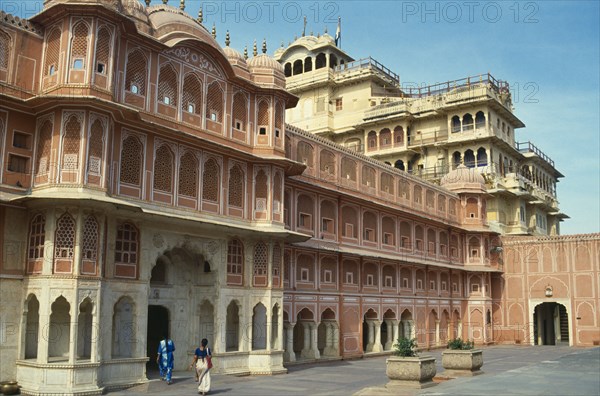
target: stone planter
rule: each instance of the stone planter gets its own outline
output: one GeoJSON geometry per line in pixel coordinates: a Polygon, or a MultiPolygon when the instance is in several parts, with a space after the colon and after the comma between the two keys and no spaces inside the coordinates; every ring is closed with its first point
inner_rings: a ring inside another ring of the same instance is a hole
{"type": "Polygon", "coordinates": [[[474,376],[482,373],[480,370],[483,364],[483,359],[482,350],[447,350],[442,353],[442,365],[445,370],[443,374],[448,377],[465,376],[474,376]]]}
{"type": "Polygon", "coordinates": [[[398,390],[403,387],[419,388],[424,388],[436,385],[432,380],[436,373],[436,367],[435,358],[431,356],[420,356],[416,357],[391,357],[387,359],[386,374],[390,380],[385,387],[391,390],[397,389],[398,390]]]}

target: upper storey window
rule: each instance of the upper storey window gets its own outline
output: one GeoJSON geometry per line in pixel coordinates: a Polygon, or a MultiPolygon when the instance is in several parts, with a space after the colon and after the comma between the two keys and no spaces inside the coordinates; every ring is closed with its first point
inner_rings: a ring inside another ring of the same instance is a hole
{"type": "Polygon", "coordinates": [[[233,104],[233,108],[232,127],[238,130],[242,131],[246,131],[247,119],[247,103],[248,103],[246,95],[241,91],[234,94],[233,104]]]}
{"type": "Polygon", "coordinates": [[[146,91],[147,71],[147,63],[146,58],[140,50],[136,49],[128,53],[128,58],[126,68],[125,90],[126,90],[134,94],[145,96],[146,91]]]}
{"type": "Polygon", "coordinates": [[[260,101],[258,108],[258,117],[257,122],[259,135],[266,135],[268,130],[269,124],[269,120],[270,116],[269,107],[268,103],[264,101],[260,101]]]}
{"type": "Polygon", "coordinates": [[[88,43],[89,29],[88,25],[84,22],[79,22],[74,26],[72,35],[71,44],[71,68],[78,70],[84,69],[86,64],[88,43]]]}
{"type": "Polygon", "coordinates": [[[213,82],[209,87],[207,93],[207,99],[206,118],[213,122],[220,123],[222,122],[223,110],[223,92],[218,82],[213,82]]]}
{"type": "Polygon", "coordinates": [[[111,50],[112,38],[110,33],[108,29],[104,26],[98,29],[97,37],[96,50],[96,61],[95,72],[101,74],[108,74],[107,69],[111,50]]]}
{"type": "Polygon", "coordinates": [[[177,106],[177,98],[178,94],[177,90],[178,80],[177,74],[171,64],[166,64],[161,67],[159,75],[158,90],[158,101],[166,105],[173,106],[177,106]]]}
{"type": "Polygon", "coordinates": [[[60,49],[60,43],[61,33],[60,29],[56,27],[48,34],[47,39],[45,58],[45,67],[44,72],[46,76],[51,76],[55,74],[58,70],[58,65],[60,49]]]}
{"type": "Polygon", "coordinates": [[[11,39],[9,35],[5,33],[0,31],[0,69],[4,69],[4,70],[8,69],[9,60],[10,54],[10,49],[11,39]]]}
{"type": "Polygon", "coordinates": [[[195,73],[189,73],[185,75],[183,87],[182,102],[182,110],[193,114],[200,115],[202,111],[202,81],[195,73]]]}

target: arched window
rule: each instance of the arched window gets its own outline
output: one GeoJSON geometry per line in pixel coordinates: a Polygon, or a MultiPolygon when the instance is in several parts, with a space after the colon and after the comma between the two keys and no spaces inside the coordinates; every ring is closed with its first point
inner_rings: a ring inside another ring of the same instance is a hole
{"type": "Polygon", "coordinates": [[[243,246],[242,242],[238,239],[232,239],[228,242],[227,265],[227,275],[234,275],[236,285],[237,284],[241,284],[243,279],[244,253],[243,246]]]}
{"type": "Polygon", "coordinates": [[[237,164],[230,168],[229,175],[228,203],[229,206],[240,208],[243,208],[244,204],[245,188],[244,173],[240,166],[237,164]]]}
{"type": "Polygon", "coordinates": [[[335,157],[333,153],[327,150],[321,150],[320,155],[320,171],[324,174],[334,176],[335,174],[335,157]]]}
{"type": "Polygon", "coordinates": [[[0,32],[0,69],[4,70],[8,70],[11,48],[11,39],[8,34],[4,32],[0,32]]]}
{"type": "Polygon", "coordinates": [[[255,205],[255,210],[263,212],[267,210],[268,186],[267,176],[262,169],[258,171],[255,177],[255,196],[256,200],[255,205]]]}
{"type": "Polygon", "coordinates": [[[115,244],[115,277],[132,278],[137,278],[138,250],[138,229],[132,224],[127,222],[119,225],[117,229],[115,244]]]}
{"type": "Polygon", "coordinates": [[[246,131],[248,120],[247,122],[248,102],[246,95],[242,92],[238,92],[234,96],[233,101],[232,128],[242,131],[246,131]]]}
{"type": "Polygon", "coordinates": [[[473,118],[471,114],[470,113],[466,113],[463,117],[462,123],[463,125],[463,130],[472,130],[473,128],[473,118]]]}
{"type": "Polygon", "coordinates": [[[82,264],[80,270],[82,274],[91,275],[97,275],[98,242],[99,238],[99,224],[94,216],[90,215],[85,220],[83,228],[82,255],[82,264]]]}
{"type": "Polygon", "coordinates": [[[40,176],[45,175],[49,172],[50,163],[50,159],[52,139],[53,124],[48,120],[43,123],[40,129],[37,146],[36,163],[36,175],[40,176]]]}
{"type": "Polygon", "coordinates": [[[281,204],[282,194],[282,178],[280,172],[276,172],[274,176],[273,191],[273,211],[276,213],[281,213],[283,209],[281,204]]]}
{"type": "Polygon", "coordinates": [[[219,83],[215,81],[216,82],[211,83],[208,89],[207,93],[207,97],[206,118],[211,121],[218,123],[222,123],[223,111],[223,92],[219,83]]]}
{"type": "Polygon", "coordinates": [[[101,176],[102,172],[104,140],[104,125],[100,119],[96,119],[92,124],[90,129],[89,142],[88,166],[87,169],[88,175],[101,176]]]}
{"type": "Polygon", "coordinates": [[[44,76],[52,76],[58,72],[59,59],[61,42],[61,31],[57,26],[48,33],[46,41],[45,59],[44,66],[44,76]]]}
{"type": "Polygon", "coordinates": [[[79,22],[73,28],[71,44],[70,65],[69,67],[76,70],[85,69],[87,65],[87,53],[89,30],[89,26],[84,22],[79,22]]]}
{"type": "Polygon", "coordinates": [[[367,166],[363,166],[362,173],[362,185],[366,186],[370,188],[376,188],[376,170],[371,167],[367,166]]]}
{"type": "Polygon", "coordinates": [[[258,106],[257,125],[257,130],[259,135],[267,135],[267,132],[271,129],[269,128],[270,122],[270,117],[269,104],[265,101],[260,101],[258,106]]]}
{"type": "Polygon", "coordinates": [[[379,143],[380,147],[386,147],[391,145],[392,144],[391,137],[391,133],[390,129],[386,128],[385,128],[380,131],[379,138],[379,143]]]}
{"type": "Polygon", "coordinates": [[[197,198],[199,165],[197,159],[193,152],[187,151],[180,159],[178,189],[178,193],[181,195],[193,198],[197,198]]]}
{"type": "Polygon", "coordinates": [[[147,76],[147,60],[143,53],[139,49],[135,49],[130,51],[127,57],[126,73],[125,86],[125,90],[138,95],[145,96],[146,92],[147,76]]]}
{"type": "Polygon", "coordinates": [[[284,120],[285,109],[284,105],[278,102],[275,107],[275,136],[276,138],[280,138],[283,130],[284,120]]]}
{"type": "Polygon", "coordinates": [[[394,141],[395,145],[402,145],[404,141],[404,131],[402,126],[396,126],[394,129],[394,141]]]}
{"type": "Polygon", "coordinates": [[[195,73],[187,73],[184,78],[181,108],[182,111],[197,115],[202,115],[202,98],[203,92],[202,81],[195,73]]]}
{"type": "Polygon", "coordinates": [[[215,159],[211,158],[206,161],[204,165],[203,178],[203,184],[202,199],[206,201],[218,202],[219,196],[220,174],[220,168],[215,159]]]}
{"type": "Polygon", "coordinates": [[[338,62],[337,58],[334,54],[330,54],[330,68],[335,69],[335,68],[338,64],[338,62]]]}
{"type": "Polygon", "coordinates": [[[286,77],[290,77],[292,75],[292,71],[291,62],[290,64],[289,62],[285,64],[284,69],[284,74],[286,77]]]}
{"type": "Polygon", "coordinates": [[[38,214],[31,220],[29,233],[28,256],[28,266],[27,271],[28,273],[41,272],[42,266],[42,262],[44,258],[45,234],[45,218],[42,214],[38,214]]]}
{"type": "Polygon", "coordinates": [[[357,180],[357,166],[356,162],[347,157],[343,157],[341,163],[341,176],[347,180],[354,182],[358,181],[357,180]]]}
{"type": "Polygon", "coordinates": [[[403,161],[401,160],[397,160],[394,164],[394,166],[395,168],[403,171],[405,170],[405,166],[403,161]]]}
{"type": "Polygon", "coordinates": [[[293,66],[293,74],[294,76],[300,74],[302,74],[303,70],[303,64],[301,59],[297,59],[299,60],[294,61],[293,66]]]}
{"type": "Polygon", "coordinates": [[[326,65],[326,55],[323,53],[319,53],[316,58],[315,67],[315,69],[319,69],[325,67],[326,65]]]}
{"type": "Polygon", "coordinates": [[[74,256],[75,236],[75,222],[73,218],[69,213],[64,213],[57,221],[54,244],[55,249],[54,258],[54,273],[67,273],[71,272],[72,261],[74,256]]]}
{"type": "MultiPolygon", "coordinates": [[[[81,127],[82,125],[80,120],[76,115],[71,115],[65,125],[65,130],[62,145],[62,170],[77,171],[79,167],[79,158],[81,139],[81,127]]],[[[70,181],[76,181],[75,179],[70,181]]]]}
{"type": "Polygon", "coordinates": [[[457,151],[453,153],[453,159],[452,166],[453,164],[453,169],[456,169],[461,163],[461,153],[457,151]]]}
{"type": "Polygon", "coordinates": [[[157,100],[165,105],[173,106],[177,106],[178,92],[177,93],[178,82],[178,78],[177,73],[171,64],[169,63],[163,65],[160,69],[158,81],[158,95],[157,100]]]}
{"type": "Polygon", "coordinates": [[[99,27],[97,33],[96,52],[96,56],[95,73],[107,75],[109,74],[108,68],[111,54],[112,50],[112,36],[108,28],[104,26],[99,27]]]}
{"type": "Polygon", "coordinates": [[[483,112],[481,111],[480,111],[476,113],[475,121],[475,125],[476,129],[484,128],[485,126],[485,116],[483,112]]]}
{"type": "Polygon", "coordinates": [[[368,144],[368,148],[369,150],[378,148],[377,147],[377,135],[375,131],[370,131],[368,134],[367,138],[368,144]]]}
{"type": "Polygon", "coordinates": [[[477,150],[477,165],[478,167],[487,166],[488,163],[487,158],[487,153],[485,148],[482,147],[477,150]]]}
{"type": "Polygon", "coordinates": [[[310,57],[306,57],[304,61],[304,72],[312,71],[312,58],[310,57]]]}
{"type": "Polygon", "coordinates": [[[451,122],[451,132],[455,133],[456,132],[460,132],[461,130],[461,124],[460,117],[456,115],[452,117],[451,122]]]}
{"type": "Polygon", "coordinates": [[[394,195],[394,180],[393,176],[387,173],[381,173],[380,180],[381,178],[380,187],[380,191],[384,192],[391,195],[394,195]]]}
{"type": "Polygon", "coordinates": [[[464,165],[469,168],[471,168],[475,167],[475,159],[474,152],[470,149],[464,152],[464,165]]]}
{"type": "Polygon", "coordinates": [[[174,156],[170,148],[166,144],[162,144],[156,151],[154,165],[154,173],[153,186],[154,190],[172,194],[173,189],[174,163],[174,156]]]}
{"type": "Polygon", "coordinates": [[[138,138],[134,136],[129,136],[124,139],[122,145],[120,167],[121,165],[120,174],[120,183],[126,183],[138,186],[141,184],[142,161],[143,155],[143,148],[142,144],[138,138]]]}
{"type": "Polygon", "coordinates": [[[313,149],[312,146],[305,142],[299,142],[297,146],[297,161],[304,163],[307,167],[312,168],[314,167],[313,149]]]}
{"type": "Polygon", "coordinates": [[[272,260],[272,269],[273,287],[280,287],[281,265],[281,259],[282,257],[280,244],[276,243],[273,247],[272,260]]]}
{"type": "Polygon", "coordinates": [[[267,282],[266,277],[267,273],[268,257],[268,250],[266,244],[263,242],[259,242],[254,246],[253,265],[254,285],[266,286],[267,282]],[[259,276],[259,279],[255,278],[259,276]]]}

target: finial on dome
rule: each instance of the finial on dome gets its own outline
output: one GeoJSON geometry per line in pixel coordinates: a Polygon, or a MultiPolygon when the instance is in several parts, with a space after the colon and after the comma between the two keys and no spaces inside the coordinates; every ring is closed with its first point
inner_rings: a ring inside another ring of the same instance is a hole
{"type": "Polygon", "coordinates": [[[165,6],[168,2],[168,0],[162,0],[162,2],[165,6]]]}
{"type": "Polygon", "coordinates": [[[247,60],[248,58],[248,51],[247,44],[244,48],[244,59],[247,60]]]}
{"type": "Polygon", "coordinates": [[[317,33],[317,38],[320,38],[320,32],[317,33]]]}
{"type": "Polygon", "coordinates": [[[225,45],[228,47],[230,44],[230,35],[229,30],[227,30],[225,40],[225,45]]]}
{"type": "Polygon", "coordinates": [[[180,10],[183,10],[181,11],[185,10],[185,0],[180,0],[180,7],[179,5],[180,10]]]}
{"type": "Polygon", "coordinates": [[[256,40],[254,40],[253,49],[253,56],[256,57],[258,55],[257,46],[256,40]]]}
{"type": "Polygon", "coordinates": [[[150,6],[151,0],[145,0],[145,3],[148,8],[150,6]]]}
{"type": "Polygon", "coordinates": [[[216,26],[214,22],[213,21],[212,34],[213,38],[216,39],[217,37],[216,26]]]}
{"type": "Polygon", "coordinates": [[[263,39],[262,48],[262,53],[265,54],[267,53],[267,47],[266,38],[263,39]]]}
{"type": "Polygon", "coordinates": [[[281,44],[281,48],[284,48],[284,43],[282,40],[281,44]]]}
{"type": "Polygon", "coordinates": [[[328,33],[328,29],[326,25],[324,31],[324,34],[327,34],[328,33]]]}
{"type": "Polygon", "coordinates": [[[197,20],[199,23],[203,23],[203,13],[202,6],[200,6],[198,14],[197,20]]]}

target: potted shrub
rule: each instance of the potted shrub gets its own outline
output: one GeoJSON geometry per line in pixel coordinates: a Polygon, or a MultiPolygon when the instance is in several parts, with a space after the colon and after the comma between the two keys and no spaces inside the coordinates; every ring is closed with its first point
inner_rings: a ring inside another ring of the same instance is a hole
{"type": "Polygon", "coordinates": [[[464,376],[472,376],[482,373],[480,370],[483,364],[482,350],[478,349],[474,349],[474,342],[470,341],[465,341],[460,338],[455,338],[457,339],[450,340],[447,345],[448,349],[442,353],[442,366],[445,368],[444,375],[449,377],[464,376]]]}
{"type": "Polygon", "coordinates": [[[385,386],[393,391],[395,387],[398,390],[402,387],[423,388],[435,385],[432,380],[436,373],[436,369],[435,358],[431,356],[418,356],[416,349],[417,344],[415,339],[399,338],[397,342],[393,345],[395,355],[387,359],[386,364],[386,373],[390,381],[385,386]]]}

